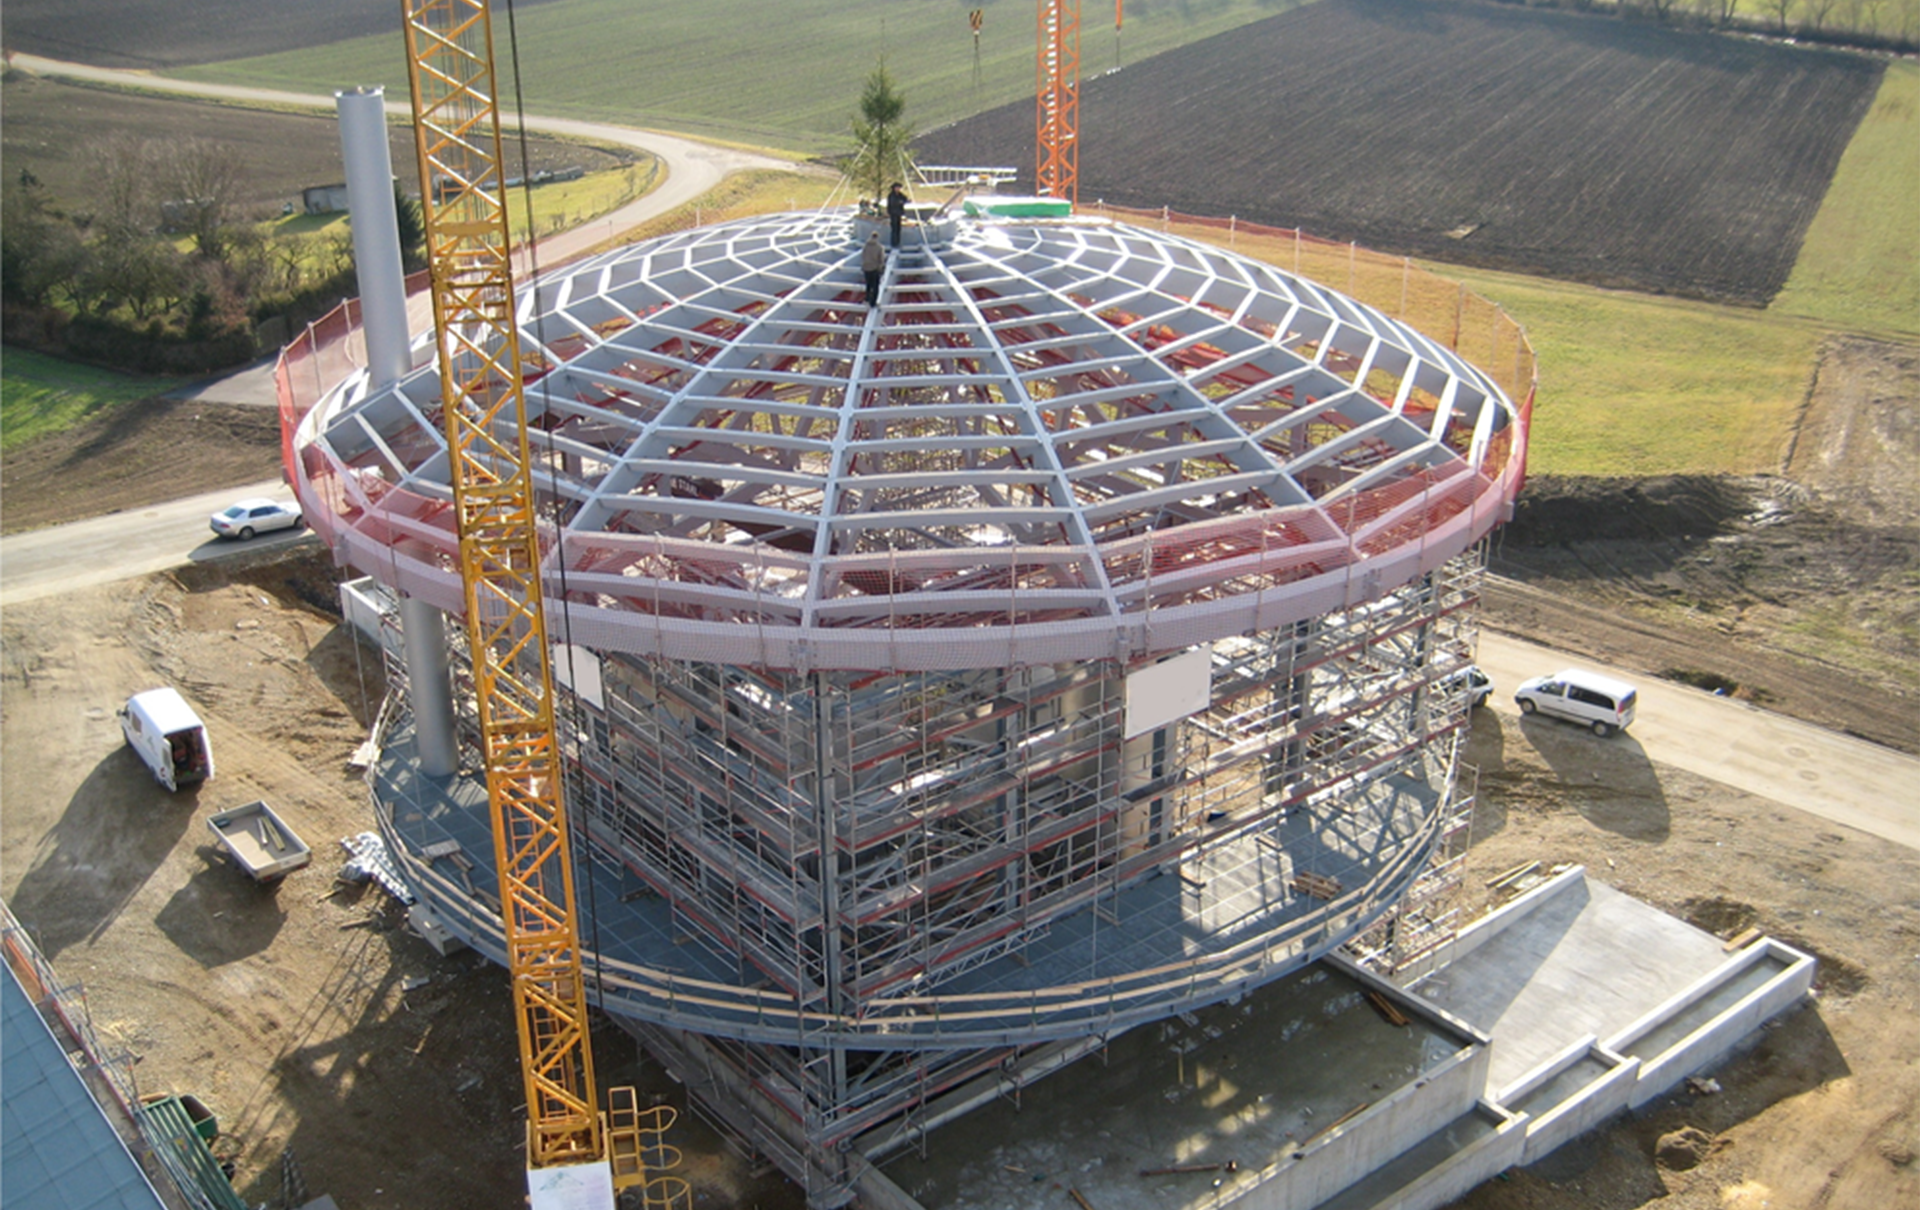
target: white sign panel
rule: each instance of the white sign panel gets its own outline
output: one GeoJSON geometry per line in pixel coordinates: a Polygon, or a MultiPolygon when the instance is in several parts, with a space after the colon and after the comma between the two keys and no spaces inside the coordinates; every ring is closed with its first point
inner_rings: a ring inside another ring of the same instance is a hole
{"type": "Polygon", "coordinates": [[[557,643],[552,646],[552,674],[556,683],[572,688],[578,697],[597,708],[604,709],[602,669],[599,655],[588,648],[557,643]]]}
{"type": "Polygon", "coordinates": [[[617,1210],[610,1163],[601,1162],[527,1170],[530,1210],[617,1210]]]}
{"type": "Polygon", "coordinates": [[[1164,726],[1204,709],[1211,700],[1212,645],[1204,644],[1182,654],[1128,674],[1125,685],[1125,738],[1129,739],[1164,726]]]}

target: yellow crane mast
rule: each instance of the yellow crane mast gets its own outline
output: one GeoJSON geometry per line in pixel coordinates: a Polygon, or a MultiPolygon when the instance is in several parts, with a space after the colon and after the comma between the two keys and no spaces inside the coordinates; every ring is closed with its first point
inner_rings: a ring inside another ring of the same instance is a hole
{"type": "Polygon", "coordinates": [[[530,1188],[541,1170],[607,1163],[613,1189],[647,1185],[646,1206],[674,1206],[688,1188],[678,1177],[648,1180],[641,1136],[649,1136],[656,1157],[673,1152],[657,1141],[673,1117],[670,1108],[639,1112],[633,1088],[612,1089],[612,1111],[603,1119],[596,1096],[554,708],[510,253],[488,0],[402,0],[442,396],[471,658],[528,1112],[527,1157],[530,1188]]]}

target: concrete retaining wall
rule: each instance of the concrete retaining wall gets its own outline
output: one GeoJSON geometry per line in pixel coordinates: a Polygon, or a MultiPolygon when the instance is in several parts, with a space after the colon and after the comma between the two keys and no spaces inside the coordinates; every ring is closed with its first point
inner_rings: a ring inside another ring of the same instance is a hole
{"type": "Polygon", "coordinates": [[[1594,1129],[1627,1110],[1640,1073],[1640,1059],[1611,1052],[1590,1035],[1501,1090],[1494,1099],[1503,1107],[1510,1107],[1574,1065],[1591,1058],[1611,1068],[1576,1093],[1543,1112],[1525,1114],[1525,1150],[1519,1162],[1522,1166],[1533,1164],[1567,1142],[1594,1129]]]}
{"type": "Polygon", "coordinates": [[[1470,1144],[1375,1205],[1374,1210],[1434,1210],[1451,1202],[1480,1184],[1520,1162],[1526,1142],[1526,1117],[1507,1114],[1496,1106],[1483,1102],[1475,1111],[1503,1120],[1493,1133],[1470,1144]]]}
{"type": "Polygon", "coordinates": [[[1271,1165],[1259,1174],[1256,1184],[1230,1202],[1235,1210],[1308,1210],[1361,1179],[1434,1131],[1436,1123],[1448,1122],[1473,1109],[1484,1086],[1491,1053],[1481,1045],[1469,1045],[1428,1072],[1425,1077],[1395,1090],[1354,1118],[1271,1165]]]}
{"type": "Polygon", "coordinates": [[[1641,1070],[1629,1103],[1634,1109],[1660,1096],[1689,1075],[1727,1054],[1766,1020],[1800,1001],[1810,990],[1816,965],[1813,957],[1769,938],[1746,949],[1731,961],[1607,1042],[1608,1049],[1623,1055],[1636,1053],[1637,1040],[1750,966],[1771,958],[1787,964],[1780,972],[1657,1056],[1641,1056],[1641,1070]]]}

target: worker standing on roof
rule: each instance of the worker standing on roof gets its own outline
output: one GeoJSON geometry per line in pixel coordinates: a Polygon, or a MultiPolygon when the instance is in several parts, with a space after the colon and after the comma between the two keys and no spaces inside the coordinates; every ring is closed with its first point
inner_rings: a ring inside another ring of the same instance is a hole
{"type": "Polygon", "coordinates": [[[891,246],[897,250],[900,245],[902,224],[908,202],[902,183],[894,182],[891,187],[885,204],[890,223],[891,235],[891,246]]]}
{"type": "MultiPolygon", "coordinates": [[[[879,232],[875,230],[870,233],[861,253],[861,267],[864,275],[866,304],[869,309],[878,305],[881,278],[885,263],[886,253],[880,242],[879,232]]],[[[896,233],[899,221],[895,219],[896,233]]]]}

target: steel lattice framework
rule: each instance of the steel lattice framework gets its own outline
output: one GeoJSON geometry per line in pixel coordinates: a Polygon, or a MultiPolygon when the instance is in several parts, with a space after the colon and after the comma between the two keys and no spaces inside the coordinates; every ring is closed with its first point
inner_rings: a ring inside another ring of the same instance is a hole
{"type": "MultiPolygon", "coordinates": [[[[1318,284],[1208,245],[1096,220],[1041,223],[949,220],[891,266],[876,313],[862,307],[857,234],[845,213],[771,216],[683,233],[575,263],[519,297],[530,425],[539,433],[537,490],[550,494],[563,527],[545,572],[548,597],[566,596],[572,634],[595,649],[808,668],[948,669],[1144,655],[1316,616],[1441,565],[1500,522],[1523,468],[1517,410],[1491,379],[1440,343],[1318,284]]],[[[347,558],[452,612],[464,608],[440,553],[448,547],[446,444],[439,431],[439,382],[421,373],[368,395],[363,380],[345,382],[310,420],[305,476],[342,518],[347,558]]]]}
{"type": "Polygon", "coordinates": [[[1038,193],[1076,202],[1078,198],[1078,157],[1081,0],[1039,0],[1037,12],[1036,183],[1038,193]]]}

